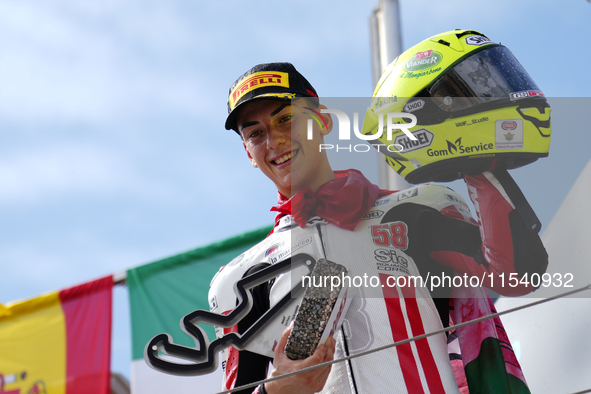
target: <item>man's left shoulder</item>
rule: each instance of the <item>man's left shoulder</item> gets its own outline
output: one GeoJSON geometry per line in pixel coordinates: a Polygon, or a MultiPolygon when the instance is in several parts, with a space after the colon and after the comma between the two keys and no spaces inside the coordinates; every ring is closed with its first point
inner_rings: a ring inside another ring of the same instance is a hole
{"type": "Polygon", "coordinates": [[[413,186],[410,188],[389,194],[380,198],[374,203],[374,207],[380,207],[388,209],[400,204],[411,203],[421,205],[432,208],[438,211],[442,211],[451,206],[462,212],[470,214],[470,209],[468,204],[461,195],[445,185],[430,183],[413,186]]]}

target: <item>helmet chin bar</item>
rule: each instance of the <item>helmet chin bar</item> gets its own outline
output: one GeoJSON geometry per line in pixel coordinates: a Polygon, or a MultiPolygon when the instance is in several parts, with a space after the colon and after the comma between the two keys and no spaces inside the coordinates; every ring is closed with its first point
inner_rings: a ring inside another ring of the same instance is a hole
{"type": "Polygon", "coordinates": [[[310,273],[317,261],[308,254],[298,254],[245,277],[234,284],[234,292],[237,296],[238,304],[228,315],[224,315],[203,310],[196,310],[183,317],[181,321],[181,329],[193,338],[196,344],[195,348],[174,344],[171,335],[165,333],[155,336],[146,346],[144,353],[144,358],[147,364],[154,369],[169,374],[185,376],[201,375],[210,373],[216,370],[218,365],[218,352],[228,347],[232,346],[239,350],[244,350],[249,340],[262,328],[278,314],[284,306],[294,298],[302,295],[304,290],[300,281],[278,302],[274,305],[250,327],[242,334],[231,332],[209,343],[207,336],[198,323],[205,323],[224,328],[229,328],[234,326],[246,316],[252,308],[253,302],[251,293],[249,289],[266,282],[280,275],[300,266],[307,266],[310,273]],[[171,357],[179,359],[180,362],[171,361],[171,357]],[[160,353],[167,355],[166,359],[161,357],[160,353]]]}
{"type": "Polygon", "coordinates": [[[532,99],[525,103],[520,105],[515,109],[523,119],[531,122],[535,126],[542,137],[550,137],[550,133],[544,134],[540,128],[544,128],[550,130],[551,124],[550,119],[542,120],[533,116],[527,115],[523,113],[523,110],[532,107],[537,109],[541,115],[545,114],[545,110],[550,107],[546,100],[538,100],[532,99]]]}

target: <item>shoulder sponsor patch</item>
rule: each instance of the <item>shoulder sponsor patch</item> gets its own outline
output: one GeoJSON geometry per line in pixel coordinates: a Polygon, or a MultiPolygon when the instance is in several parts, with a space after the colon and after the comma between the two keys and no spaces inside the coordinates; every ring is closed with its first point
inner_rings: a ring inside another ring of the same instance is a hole
{"type": "Polygon", "coordinates": [[[373,207],[375,207],[379,206],[384,205],[390,202],[390,199],[388,198],[386,199],[374,201],[376,202],[373,205],[373,207]]]}
{"type": "Polygon", "coordinates": [[[456,196],[448,194],[445,194],[448,200],[454,203],[456,203],[469,208],[468,204],[462,199],[456,196]]]}
{"type": "Polygon", "coordinates": [[[212,296],[209,301],[210,311],[214,311],[218,306],[217,299],[214,294],[213,298],[212,296]]]}
{"type": "Polygon", "coordinates": [[[383,216],[384,214],[384,212],[379,210],[373,210],[375,211],[370,211],[366,213],[362,219],[363,220],[373,219],[377,219],[383,216]]]}
{"type": "Polygon", "coordinates": [[[395,194],[397,202],[410,198],[418,196],[419,192],[418,188],[414,188],[412,189],[404,190],[399,192],[395,194]]]}

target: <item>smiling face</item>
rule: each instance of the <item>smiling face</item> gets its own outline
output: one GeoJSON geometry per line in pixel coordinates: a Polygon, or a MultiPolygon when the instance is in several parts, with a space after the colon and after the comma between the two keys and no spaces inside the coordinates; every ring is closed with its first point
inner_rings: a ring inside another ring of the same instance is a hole
{"type": "MultiPolygon", "coordinates": [[[[300,191],[308,187],[314,191],[325,182],[336,178],[328,162],[325,151],[319,152],[319,144],[323,143],[323,136],[329,133],[332,127],[332,120],[329,114],[322,114],[329,130],[313,121],[314,128],[313,139],[307,140],[307,120],[312,118],[304,112],[312,112],[304,108],[309,104],[302,99],[297,101],[258,100],[245,104],[238,114],[237,119],[237,128],[243,139],[243,143],[248,156],[253,166],[260,169],[275,185],[279,191],[288,198],[300,191]]],[[[314,110],[320,112],[318,108],[314,110]]]]}

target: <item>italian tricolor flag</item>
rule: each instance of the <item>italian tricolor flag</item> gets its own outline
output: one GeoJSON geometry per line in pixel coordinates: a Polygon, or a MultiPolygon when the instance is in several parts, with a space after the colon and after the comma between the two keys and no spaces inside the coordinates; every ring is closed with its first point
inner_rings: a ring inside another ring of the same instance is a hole
{"type": "Polygon", "coordinates": [[[83,393],[110,394],[110,369],[111,311],[113,279],[109,276],[98,280],[56,292],[48,293],[32,299],[10,303],[5,306],[0,306],[0,394],[77,394],[83,393]]]}
{"type": "MultiPolygon", "coordinates": [[[[151,369],[144,360],[143,356],[146,345],[153,337],[161,333],[167,333],[172,336],[174,343],[194,347],[194,340],[181,330],[179,324],[182,317],[197,309],[209,310],[208,297],[209,285],[213,277],[221,267],[266,237],[272,227],[267,227],[231,238],[175,256],[129,270],[126,281],[129,288],[132,335],[132,353],[131,386],[132,394],[153,394],[172,393],[176,394],[213,393],[220,391],[222,387],[221,366],[212,374],[202,376],[188,377],[167,374],[151,369]]],[[[210,340],[215,338],[213,327],[204,326],[210,340]]]]}

